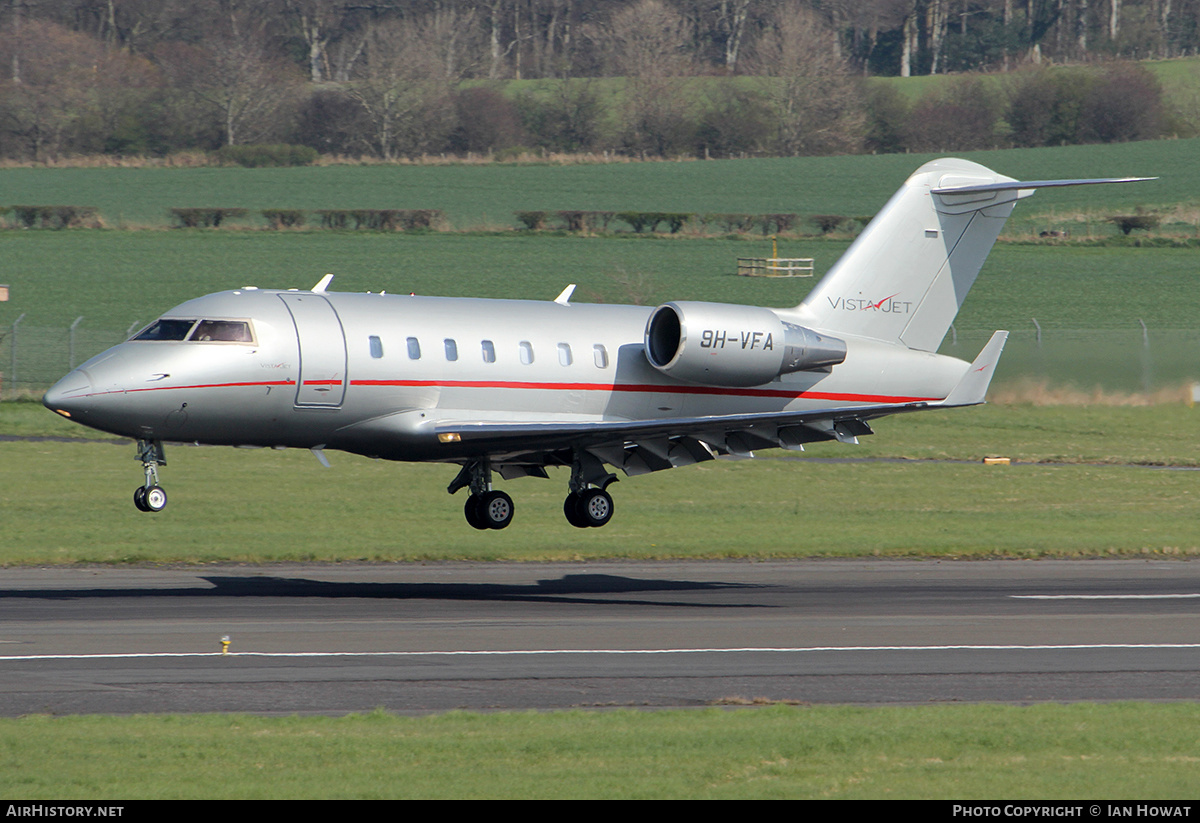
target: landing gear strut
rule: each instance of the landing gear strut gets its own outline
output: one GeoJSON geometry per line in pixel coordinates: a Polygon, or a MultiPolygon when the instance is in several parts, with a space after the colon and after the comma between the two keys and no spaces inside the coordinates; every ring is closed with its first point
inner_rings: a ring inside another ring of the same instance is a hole
{"type": "Polygon", "coordinates": [[[504,492],[492,488],[490,462],[486,457],[468,462],[447,489],[452,494],[462,488],[469,488],[471,492],[464,506],[464,512],[467,522],[473,527],[481,530],[505,528],[510,524],[515,512],[515,506],[510,496],[504,492]]]}
{"type": "Polygon", "coordinates": [[[142,462],[145,475],[145,484],[134,491],[134,504],[140,510],[146,512],[158,512],[165,508],[167,501],[166,492],[158,484],[157,467],[166,464],[162,441],[138,440],[137,445],[137,458],[142,462]]]}

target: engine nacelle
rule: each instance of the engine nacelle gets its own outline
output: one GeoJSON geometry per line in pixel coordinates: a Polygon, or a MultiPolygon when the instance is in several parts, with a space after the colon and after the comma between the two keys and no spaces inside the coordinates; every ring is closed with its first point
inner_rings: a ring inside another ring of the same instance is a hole
{"type": "Polygon", "coordinates": [[[832,366],[845,361],[847,347],[844,341],[782,320],[768,308],[697,302],[670,302],[657,307],[649,318],[645,333],[645,352],[650,363],[660,371],[678,379],[714,386],[744,387],[764,384],[783,374],[832,366]]]}

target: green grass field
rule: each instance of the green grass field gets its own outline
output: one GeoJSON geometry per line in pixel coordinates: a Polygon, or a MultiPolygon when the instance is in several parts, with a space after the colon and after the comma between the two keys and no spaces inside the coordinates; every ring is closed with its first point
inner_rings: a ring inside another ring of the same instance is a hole
{"type": "MultiPolygon", "coordinates": [[[[305,452],[169,446],[162,480],[173,500],[167,510],[151,517],[134,510],[131,493],[142,477],[130,443],[0,441],[0,507],[5,512],[0,564],[479,560],[541,561],[622,558],[953,557],[957,558],[1131,556],[1188,557],[1200,553],[1195,517],[1200,498],[1196,473],[1148,466],[1200,467],[1200,445],[1194,435],[1200,410],[1175,404],[1138,408],[990,407],[888,417],[860,447],[821,443],[799,457],[775,449],[752,461],[719,461],[624,480],[612,488],[618,514],[606,529],[577,531],[561,518],[567,475],[553,471],[551,480],[524,479],[500,484],[518,503],[512,528],[481,534],[463,524],[461,497],[444,492],[456,469],[447,466],[389,463],[333,453],[329,470],[305,452]],[[1029,465],[984,466],[984,456],[1006,456],[1029,465]],[[342,534],[337,541],[314,539],[313,534],[342,534]],[[870,456],[896,462],[856,462],[870,456]]],[[[39,413],[56,428],[68,425],[33,404],[0,404],[0,428],[30,433],[39,413]]]]}
{"type": "MultiPolygon", "coordinates": [[[[770,240],[484,235],[293,234],[218,232],[0,232],[0,251],[11,301],[0,305],[0,329],[24,312],[27,326],[66,326],[83,315],[83,328],[123,328],[148,321],[187,298],[251,284],[264,288],[309,288],[327,272],[335,273],[335,290],[551,300],[569,283],[580,284],[574,299],[586,302],[640,302],[651,305],[673,298],[794,307],[846,248],[846,241],[810,239],[780,242],[780,254],[814,258],[817,277],[784,279],[735,277],[736,257],[770,255],[770,240]]],[[[1193,293],[1200,282],[1200,250],[1180,248],[1087,247],[1001,244],[993,252],[955,324],[961,329],[1027,328],[1035,317],[1048,329],[1138,329],[1139,317],[1153,329],[1200,329],[1193,293]]]]}
{"type": "MultiPolygon", "coordinates": [[[[0,170],[0,204],[67,204],[97,207],[106,224],[113,228],[167,226],[171,207],[241,207],[250,209],[441,208],[458,230],[515,227],[513,211],[566,209],[819,214],[872,215],[919,165],[939,155],[895,155],[556,165],[348,165],[299,168],[9,168],[0,170]]],[[[1039,194],[1023,208],[1031,213],[1087,209],[1116,212],[1140,205],[1195,203],[1200,189],[1200,138],[1120,144],[957,153],[1018,179],[1130,176],[1159,176],[1159,182],[1112,188],[1099,195],[1085,189],[1039,194]]]]}
{"type": "Polygon", "coordinates": [[[381,712],[338,718],[263,718],[247,716],[33,717],[0,721],[0,796],[13,800],[260,799],[568,799],[902,799],[1187,800],[1195,794],[1198,707],[1194,704],[1081,704],[1018,707],[952,705],[886,708],[772,706],[746,710],[572,712],[398,717],[381,712]]]}
{"type": "MultiPolygon", "coordinates": [[[[551,299],[569,283],[577,283],[576,301],[655,304],[676,298],[775,306],[796,306],[812,286],[813,280],[736,277],[736,257],[770,255],[769,241],[716,238],[626,238],[461,234],[426,235],[196,231],[116,232],[0,232],[0,250],[11,300],[0,304],[0,365],[9,399],[14,389],[43,390],[70,368],[67,328],[79,317],[74,365],[123,339],[127,334],[183,300],[206,293],[248,285],[270,288],[309,288],[326,272],[335,273],[335,290],[551,299]],[[23,314],[15,339],[6,334],[23,314]]],[[[1014,332],[997,377],[998,385],[1022,377],[1129,391],[1175,387],[1200,378],[1200,305],[1195,298],[1200,281],[1197,249],[1001,244],[994,250],[956,322],[958,345],[947,339],[943,351],[970,361],[995,328],[1014,332]],[[1043,329],[1043,346],[1038,347],[1034,320],[1043,329]],[[1140,320],[1150,330],[1144,342],[1140,320]]],[[[807,239],[781,242],[782,255],[814,258],[818,276],[829,268],[846,248],[847,240],[807,239]]]]}

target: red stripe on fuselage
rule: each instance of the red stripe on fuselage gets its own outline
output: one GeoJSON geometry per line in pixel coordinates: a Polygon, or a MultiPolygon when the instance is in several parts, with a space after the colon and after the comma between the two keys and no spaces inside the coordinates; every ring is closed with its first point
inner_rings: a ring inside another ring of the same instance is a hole
{"type": "Polygon", "coordinates": [[[753,389],[695,386],[639,384],[573,383],[509,381],[400,380],[351,380],[350,386],[379,387],[492,388],[561,391],[596,391],[709,395],[778,398],[830,400],[850,402],[883,403],[935,402],[943,398],[896,396],[867,394],[764,389],[753,389]]]}
{"type": "MultiPolygon", "coordinates": [[[[583,391],[682,394],[760,398],[806,399],[863,403],[888,403],[937,402],[943,398],[830,392],[643,384],[571,383],[517,381],[395,380],[352,380],[349,385],[357,387],[384,387],[407,388],[422,387],[508,389],[554,391],[583,391]]],[[[154,386],[89,393],[84,397],[141,392],[196,389],[295,386],[296,380],[279,381],[256,381],[168,386],[154,386]]],[[[339,380],[305,380],[303,386],[340,386],[344,382],[339,380]]]]}
{"type": "Polygon", "coordinates": [[[295,386],[297,381],[291,380],[283,381],[257,381],[202,384],[157,386],[123,389],[118,389],[96,392],[92,392],[78,396],[91,397],[118,394],[187,389],[201,389],[251,387],[295,386]]]}

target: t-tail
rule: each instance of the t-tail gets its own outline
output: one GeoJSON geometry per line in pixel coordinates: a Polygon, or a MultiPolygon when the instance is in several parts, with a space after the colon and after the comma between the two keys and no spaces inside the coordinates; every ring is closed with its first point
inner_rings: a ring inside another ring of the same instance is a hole
{"type": "Polygon", "coordinates": [[[1037,181],[1017,181],[968,160],[945,158],[926,163],[915,172],[877,214],[853,244],[797,308],[802,323],[824,332],[877,339],[923,351],[937,351],[1017,201],[1040,188],[1137,181],[1154,178],[1114,178],[1037,181]]]}

